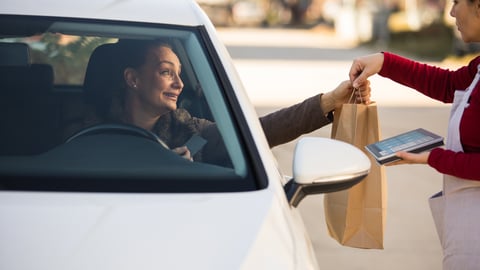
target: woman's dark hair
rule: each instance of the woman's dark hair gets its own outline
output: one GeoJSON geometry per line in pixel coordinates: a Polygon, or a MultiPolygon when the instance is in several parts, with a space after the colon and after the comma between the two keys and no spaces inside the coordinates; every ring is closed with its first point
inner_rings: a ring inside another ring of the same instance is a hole
{"type": "Polygon", "coordinates": [[[126,68],[132,68],[137,69],[146,62],[147,54],[150,48],[161,46],[172,48],[168,40],[161,39],[149,40],[140,40],[127,39],[116,42],[118,43],[104,45],[100,49],[96,56],[92,55],[91,61],[96,63],[91,65],[88,78],[86,78],[85,85],[87,90],[85,95],[86,103],[92,106],[97,117],[104,119],[118,117],[123,107],[123,101],[126,89],[126,84],[123,73],[126,68]]]}
{"type": "Polygon", "coordinates": [[[173,49],[168,40],[163,39],[147,40],[136,40],[124,39],[118,41],[117,46],[117,50],[120,63],[122,71],[129,67],[136,69],[143,65],[146,61],[147,54],[150,48],[158,47],[160,46],[167,47],[173,49]]]}

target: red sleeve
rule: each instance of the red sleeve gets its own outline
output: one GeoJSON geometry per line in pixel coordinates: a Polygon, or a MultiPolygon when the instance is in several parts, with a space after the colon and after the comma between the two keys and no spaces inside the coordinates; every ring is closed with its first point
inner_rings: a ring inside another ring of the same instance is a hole
{"type": "Polygon", "coordinates": [[[436,149],[431,152],[428,162],[430,166],[438,170],[439,172],[471,180],[480,180],[480,125],[478,125],[478,121],[480,114],[480,86],[478,83],[470,96],[469,106],[464,110],[460,125],[460,139],[462,144],[463,152],[457,152],[441,149],[436,149]]]}
{"type": "Polygon", "coordinates": [[[471,180],[475,180],[480,181],[480,153],[471,153],[455,152],[450,150],[446,150],[441,148],[437,148],[432,150],[429,156],[428,163],[430,166],[434,168],[441,173],[451,175],[462,178],[471,180]]]}
{"type": "Polygon", "coordinates": [[[384,62],[379,75],[389,78],[396,82],[412,88],[432,98],[445,103],[452,103],[455,89],[465,89],[472,82],[477,70],[477,66],[480,62],[480,57],[475,58],[468,66],[461,67],[459,70],[453,71],[414,61],[388,52],[384,52],[384,62]]]}
{"type": "MultiPolygon", "coordinates": [[[[468,65],[453,71],[421,63],[390,53],[384,52],[384,63],[379,74],[392,80],[414,89],[430,97],[446,103],[452,103],[455,90],[462,90],[467,88],[473,80],[477,71],[477,67],[480,63],[480,57],[473,59],[468,65]]],[[[460,129],[460,135],[463,147],[466,152],[456,152],[439,148],[432,150],[427,163],[441,173],[471,180],[476,180],[480,181],[480,129],[477,123],[480,113],[480,87],[478,84],[472,92],[470,106],[465,111],[462,117],[460,129]]]]}

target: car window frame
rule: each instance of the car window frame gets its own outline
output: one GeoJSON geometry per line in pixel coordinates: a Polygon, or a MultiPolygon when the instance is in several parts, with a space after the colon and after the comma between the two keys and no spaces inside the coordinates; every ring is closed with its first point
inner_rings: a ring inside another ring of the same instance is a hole
{"type": "MultiPolygon", "coordinates": [[[[207,32],[204,26],[174,26],[165,24],[138,22],[129,22],[109,20],[53,17],[40,17],[46,20],[52,19],[55,20],[66,20],[75,23],[96,22],[94,23],[121,25],[121,27],[130,26],[134,27],[163,28],[185,31],[187,28],[199,40],[199,44],[205,51],[206,56],[210,56],[207,60],[212,60],[208,62],[213,73],[213,77],[218,84],[220,94],[224,101],[225,106],[224,110],[226,110],[230,116],[231,122],[233,125],[231,130],[225,128],[220,132],[224,135],[230,136],[235,129],[238,134],[236,135],[239,147],[233,151],[241,151],[246,163],[245,168],[246,172],[243,176],[246,180],[253,177],[256,185],[255,189],[264,189],[268,184],[265,171],[261,164],[263,164],[255,146],[255,142],[249,131],[247,122],[238,101],[233,93],[233,87],[229,81],[225,71],[222,67],[222,63],[212,44],[207,32]]],[[[62,89],[73,89],[73,91],[78,91],[78,86],[59,85],[57,90],[62,89]]],[[[39,17],[41,16],[24,16],[18,15],[22,17],[39,17]]]]}

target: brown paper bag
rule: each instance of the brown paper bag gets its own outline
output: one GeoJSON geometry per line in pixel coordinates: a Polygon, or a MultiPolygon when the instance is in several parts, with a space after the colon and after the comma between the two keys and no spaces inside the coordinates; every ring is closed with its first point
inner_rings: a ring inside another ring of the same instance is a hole
{"type": "MultiPolygon", "coordinates": [[[[369,175],[360,183],[347,190],[325,194],[324,201],[325,218],[330,236],[345,246],[360,248],[383,249],[383,241],[386,218],[387,191],[385,169],[376,163],[372,156],[368,154],[371,162],[371,169],[369,175]]],[[[359,104],[344,104],[340,110],[336,110],[332,130],[332,138],[353,144],[366,153],[364,146],[380,140],[377,107],[374,102],[369,105],[359,104]]]]}

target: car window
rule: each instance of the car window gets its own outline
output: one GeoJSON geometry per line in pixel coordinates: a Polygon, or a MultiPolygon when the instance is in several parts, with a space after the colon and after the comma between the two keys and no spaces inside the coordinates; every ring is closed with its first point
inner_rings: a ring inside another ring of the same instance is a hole
{"type": "MultiPolygon", "coordinates": [[[[7,178],[44,179],[55,179],[55,188],[64,190],[147,191],[155,190],[168,192],[252,189],[256,187],[248,161],[249,157],[239,131],[238,120],[231,110],[231,100],[227,99],[226,91],[231,91],[230,86],[218,77],[223,67],[213,60],[207,39],[202,38],[201,26],[193,27],[103,21],[71,20],[63,18],[52,18],[17,16],[2,16],[0,22],[12,21],[11,28],[3,26],[0,41],[0,68],[2,80],[6,82],[2,90],[1,104],[0,175],[7,178]],[[120,49],[124,42],[154,40],[166,40],[180,61],[183,88],[177,102],[178,109],[162,116],[151,132],[143,130],[119,117],[114,112],[123,108],[122,90],[124,71],[120,69],[120,60],[125,52],[120,49]],[[201,150],[193,156],[193,163],[170,150],[186,144],[193,133],[198,133],[203,138],[188,145],[193,149],[197,147],[201,150]],[[119,180],[111,185],[105,185],[104,181],[119,180]]],[[[22,188],[41,189],[47,189],[41,181],[22,182],[22,188]]],[[[15,187],[14,180],[9,184],[15,187]]]]}
{"type": "Polygon", "coordinates": [[[45,34],[26,37],[10,38],[5,39],[2,41],[22,42],[28,44],[30,48],[30,57],[32,63],[42,63],[52,65],[55,72],[54,81],[55,84],[76,85],[83,85],[85,72],[90,55],[96,47],[104,43],[115,42],[118,40],[116,39],[90,36],[81,36],[52,33],[45,33],[45,34]]]}

